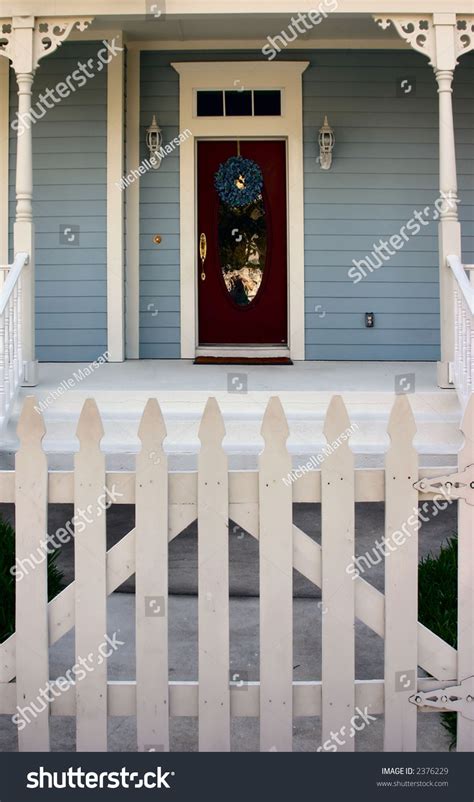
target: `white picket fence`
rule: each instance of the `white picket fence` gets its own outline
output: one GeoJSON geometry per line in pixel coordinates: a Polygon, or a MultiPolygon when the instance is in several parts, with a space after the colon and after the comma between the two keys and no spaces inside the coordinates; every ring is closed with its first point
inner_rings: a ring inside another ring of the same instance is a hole
{"type": "MultiPolygon", "coordinates": [[[[197,716],[201,751],[230,750],[230,717],[259,717],[261,751],[291,751],[294,717],[322,716],[322,743],[347,724],[356,707],[384,717],[384,750],[416,751],[417,712],[447,709],[458,710],[458,750],[474,751],[474,712],[472,678],[474,674],[474,520],[473,491],[474,401],[471,397],[464,421],[465,444],[459,455],[458,474],[445,478],[443,468],[420,470],[412,442],[416,429],[407,396],[396,398],[388,427],[391,442],[384,469],[354,469],[354,457],[346,439],[313,471],[287,486],[282,480],[292,468],[286,445],[288,427],[279,398],[270,399],[262,425],[264,444],[257,471],[229,471],[222,443],[226,430],[215,398],[208,401],[199,430],[201,446],[197,471],[169,473],[163,442],[167,431],[156,399],[148,401],[139,428],[141,447],[134,472],[106,472],[104,455],[99,448],[104,429],[94,400],[85,402],[77,430],[80,445],[72,472],[49,472],[42,442],[46,427],[32,397],[26,400],[18,427],[20,442],[14,471],[0,471],[0,501],[16,504],[16,557],[21,560],[35,552],[47,531],[47,503],[75,503],[75,512],[96,506],[105,486],[121,494],[117,503],[136,504],[136,526],[107,552],[105,515],[91,512],[92,521],[75,539],[75,581],[48,604],[45,561],[16,584],[16,633],[0,646],[0,714],[12,715],[29,704],[50,681],[48,648],[74,626],[76,658],[96,652],[107,630],[106,598],[134,573],[136,577],[136,681],[108,681],[106,660],[81,680],[60,688],[49,705],[19,732],[19,750],[50,750],[49,716],[76,716],[78,751],[107,751],[107,719],[111,716],[136,716],[138,750],[155,743],[168,750],[170,716],[197,716]],[[459,635],[457,651],[417,622],[417,529],[385,559],[385,596],[359,575],[354,581],[347,568],[354,556],[354,503],[385,501],[385,535],[389,539],[408,521],[419,501],[436,498],[440,485],[459,501],[459,635]],[[199,674],[193,682],[168,681],[168,604],[162,616],[146,616],[146,596],[168,598],[168,542],[198,518],[199,674]],[[260,673],[258,682],[250,682],[245,693],[229,677],[229,518],[258,540],[260,573],[260,673]],[[322,590],[322,681],[293,681],[293,567],[322,590]],[[375,680],[354,679],[354,618],[358,618],[385,640],[385,676],[375,680]],[[322,546],[292,523],[292,503],[322,503],[322,546]],[[399,673],[417,672],[421,666],[431,677],[417,679],[417,690],[400,691],[399,673]]],[[[330,443],[350,426],[342,399],[336,395],[328,409],[323,433],[330,443]]],[[[338,749],[354,750],[353,737],[338,749]]]]}

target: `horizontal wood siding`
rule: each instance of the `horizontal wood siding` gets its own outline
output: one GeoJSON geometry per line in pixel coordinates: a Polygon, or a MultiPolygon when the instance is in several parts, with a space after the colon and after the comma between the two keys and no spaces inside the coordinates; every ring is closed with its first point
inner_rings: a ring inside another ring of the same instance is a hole
{"type": "MultiPolygon", "coordinates": [[[[180,358],[180,262],[179,233],[179,149],[164,159],[159,169],[148,171],[140,180],[140,358],[180,358]],[[163,240],[159,246],[153,243],[154,234],[160,234],[163,240]]],[[[169,64],[175,60],[182,60],[190,55],[149,52],[141,52],[140,138],[140,159],[148,158],[149,154],[145,144],[146,128],[150,125],[153,113],[157,113],[157,120],[163,132],[163,145],[168,143],[179,134],[179,76],[169,64]]]]}
{"type": "MultiPolygon", "coordinates": [[[[412,52],[327,52],[316,53],[303,77],[304,97],[306,352],[307,359],[402,360],[435,360],[439,358],[439,300],[437,223],[433,220],[434,204],[438,196],[438,97],[434,73],[424,57],[412,52]],[[399,233],[417,211],[423,213],[423,221],[431,220],[394,255],[356,284],[347,276],[353,260],[364,260],[379,242],[399,233]],[[331,171],[321,171],[316,161],[316,133],[326,113],[337,137],[331,171]],[[415,91],[402,98],[396,96],[396,82],[399,77],[417,80],[415,91]],[[375,313],[375,328],[365,328],[365,311],[375,313]]],[[[456,73],[455,102],[459,181],[466,250],[473,246],[472,214],[474,199],[472,152],[473,133],[472,96],[472,58],[460,67],[456,73]]]]}
{"type": "MultiPolygon", "coordinates": [[[[76,91],[64,98],[33,125],[33,150],[34,184],[33,211],[36,229],[36,321],[38,358],[42,361],[91,361],[107,349],[106,277],[106,121],[107,109],[106,86],[106,67],[102,67],[81,88],[75,81],[76,91]],[[79,226],[79,246],[60,243],[60,226],[79,226]]],[[[92,58],[96,62],[101,43],[66,43],[54,54],[41,61],[34,80],[33,107],[48,88],[53,89],[76,69],[79,61],[85,64],[92,58]]],[[[14,207],[16,148],[16,132],[10,131],[10,224],[12,228],[15,211],[14,207]]],[[[12,72],[10,103],[11,118],[16,120],[17,86],[12,72]]]]}

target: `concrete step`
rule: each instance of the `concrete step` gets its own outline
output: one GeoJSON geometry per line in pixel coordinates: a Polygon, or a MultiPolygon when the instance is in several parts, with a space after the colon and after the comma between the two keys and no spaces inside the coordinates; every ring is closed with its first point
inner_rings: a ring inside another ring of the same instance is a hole
{"type": "MultiPolygon", "coordinates": [[[[172,469],[194,469],[199,448],[198,432],[200,420],[209,394],[216,396],[222,411],[226,428],[224,447],[231,459],[231,469],[250,469],[256,467],[256,458],[263,446],[260,430],[264,411],[273,390],[259,390],[243,394],[228,393],[224,390],[182,390],[160,388],[159,392],[141,389],[132,392],[98,388],[93,394],[102,416],[105,433],[102,446],[109,459],[110,468],[130,470],[140,445],[137,434],[140,419],[148,397],[156,397],[161,405],[168,433],[165,448],[170,456],[172,469]]],[[[463,443],[459,430],[460,410],[456,395],[451,391],[410,393],[410,401],[418,428],[414,442],[423,464],[454,465],[457,452],[463,443]]],[[[380,466],[389,442],[386,430],[395,395],[391,392],[346,390],[341,392],[347,407],[350,420],[355,427],[350,440],[359,466],[380,466]]],[[[287,416],[290,432],[288,447],[293,456],[294,466],[321,452],[326,441],[323,434],[324,419],[333,391],[304,391],[284,389],[278,393],[287,416]]],[[[83,391],[69,392],[49,403],[46,389],[36,393],[48,430],[43,442],[53,468],[67,468],[78,445],[75,433],[82,405],[90,393],[83,391]]],[[[18,445],[16,430],[25,392],[21,392],[2,438],[2,467],[7,468],[18,445]]]]}

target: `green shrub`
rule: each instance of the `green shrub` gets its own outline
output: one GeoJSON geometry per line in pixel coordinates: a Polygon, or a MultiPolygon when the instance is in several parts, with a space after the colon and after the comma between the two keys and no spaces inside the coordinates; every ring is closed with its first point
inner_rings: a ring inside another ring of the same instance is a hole
{"type": "MultiPolygon", "coordinates": [[[[435,557],[429,555],[420,561],[418,574],[419,586],[419,621],[453,647],[457,649],[457,582],[458,564],[457,535],[448,539],[447,544],[442,546],[439,554],[435,557]]],[[[450,749],[456,745],[456,713],[442,713],[442,724],[448,731],[451,736],[450,749]]]]}
{"type": "MultiPolygon", "coordinates": [[[[7,639],[15,630],[15,579],[10,570],[15,563],[15,531],[0,515],[0,643],[7,639]]],[[[56,551],[48,555],[48,599],[50,600],[59,593],[63,586],[63,575],[55,562],[60,551],[56,551]]],[[[22,581],[28,581],[26,576],[22,581]]]]}

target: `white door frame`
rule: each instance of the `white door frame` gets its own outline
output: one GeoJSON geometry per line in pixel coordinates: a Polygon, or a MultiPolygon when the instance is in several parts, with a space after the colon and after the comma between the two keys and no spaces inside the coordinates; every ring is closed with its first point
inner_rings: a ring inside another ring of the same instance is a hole
{"type": "Polygon", "coordinates": [[[181,62],[171,64],[180,75],[180,133],[188,129],[192,134],[180,145],[180,300],[181,322],[181,358],[193,359],[197,352],[197,188],[196,184],[197,150],[196,142],[200,139],[286,139],[288,175],[287,183],[288,273],[289,355],[293,360],[303,360],[305,355],[304,308],[304,226],[302,74],[310,62],[228,62],[181,62]],[[277,117],[197,117],[195,109],[195,92],[199,89],[241,89],[265,89],[278,88],[282,90],[282,115],[277,117]]]}

